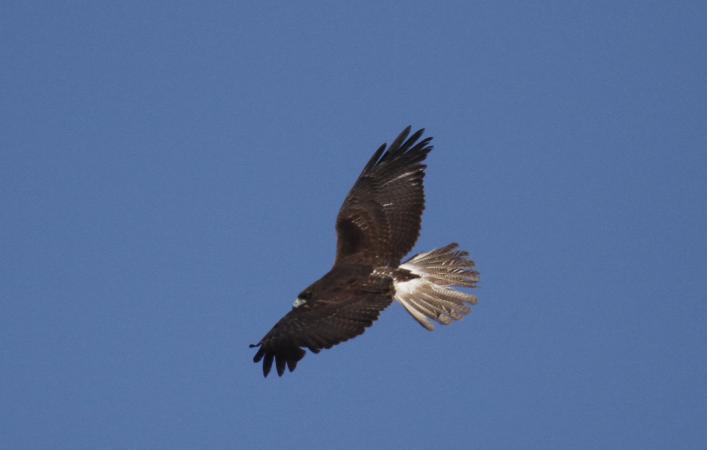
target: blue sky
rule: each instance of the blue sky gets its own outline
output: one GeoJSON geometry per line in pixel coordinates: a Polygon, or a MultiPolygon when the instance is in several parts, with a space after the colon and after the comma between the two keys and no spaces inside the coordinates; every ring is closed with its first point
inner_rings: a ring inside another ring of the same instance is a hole
{"type": "Polygon", "coordinates": [[[707,8],[704,2],[319,2],[4,2],[0,16],[0,189],[2,226],[0,230],[0,432],[3,448],[368,448],[591,449],[704,448],[707,444],[707,283],[707,201],[707,8]],[[472,254],[481,273],[480,303],[463,322],[428,334],[394,303],[362,337],[303,360],[293,374],[264,379],[249,349],[289,308],[297,293],[329,269],[335,249],[334,219],[343,198],[374,149],[410,123],[435,137],[427,178],[427,206],[417,252],[457,241],[472,254]]]}

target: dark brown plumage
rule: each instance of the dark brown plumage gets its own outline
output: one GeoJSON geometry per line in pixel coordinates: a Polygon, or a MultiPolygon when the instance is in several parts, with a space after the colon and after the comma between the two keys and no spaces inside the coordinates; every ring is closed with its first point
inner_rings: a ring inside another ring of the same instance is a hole
{"type": "MultiPolygon", "coordinates": [[[[413,265],[414,260],[400,266],[401,258],[411,250],[418,238],[424,204],[423,182],[425,166],[423,162],[432,148],[429,137],[421,140],[422,129],[411,135],[408,126],[387,149],[385,144],[379,147],[364,168],[344,201],[336,220],[337,252],[334,266],[327,274],[300,293],[293,307],[254,347],[259,347],[253,362],[263,361],[263,374],[267,376],[274,362],[279,375],[283,374],[286,367],[292,372],[305,353],[304,347],[315,353],[361,334],[395,298],[427,329],[426,317],[444,324],[449,311],[455,311],[454,321],[459,313],[452,303],[456,301],[473,303],[473,296],[449,289],[445,298],[424,300],[415,296],[416,291],[428,297],[446,285],[427,281],[433,272],[444,281],[453,274],[467,281],[463,286],[473,287],[478,278],[464,252],[457,252],[446,266],[435,255],[434,266],[413,265]]],[[[444,248],[443,259],[455,246],[444,248]]],[[[451,277],[449,286],[458,285],[451,277]]]]}
{"type": "Polygon", "coordinates": [[[397,267],[402,257],[410,251],[418,237],[424,205],[423,179],[425,166],[422,162],[433,147],[429,144],[431,137],[417,142],[423,133],[423,128],[407,138],[411,127],[407,127],[395,140],[387,151],[385,143],[379,147],[365,167],[346,198],[338,215],[336,225],[338,238],[336,264],[350,262],[359,263],[364,262],[371,265],[386,265],[397,267]]]}

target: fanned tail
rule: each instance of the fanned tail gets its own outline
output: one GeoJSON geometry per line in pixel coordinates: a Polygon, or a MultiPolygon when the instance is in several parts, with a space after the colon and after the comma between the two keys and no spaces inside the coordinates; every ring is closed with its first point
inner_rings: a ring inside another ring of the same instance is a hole
{"type": "Polygon", "coordinates": [[[475,264],[468,257],[468,252],[458,249],[458,244],[454,243],[426,253],[418,254],[399,266],[399,270],[394,279],[395,297],[412,316],[416,320],[425,328],[430,331],[435,329],[428,319],[447,325],[462,318],[471,311],[470,305],[476,304],[478,300],[475,296],[454,288],[474,288],[479,280],[479,274],[474,270],[475,264]]]}

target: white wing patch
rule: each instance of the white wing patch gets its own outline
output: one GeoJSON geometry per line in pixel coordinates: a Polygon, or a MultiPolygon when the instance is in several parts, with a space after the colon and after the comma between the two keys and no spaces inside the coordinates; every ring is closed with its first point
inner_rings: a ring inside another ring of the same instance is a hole
{"type": "Polygon", "coordinates": [[[382,186],[385,186],[407,177],[414,175],[420,172],[420,170],[416,168],[415,170],[409,171],[401,174],[385,182],[382,186]]]}

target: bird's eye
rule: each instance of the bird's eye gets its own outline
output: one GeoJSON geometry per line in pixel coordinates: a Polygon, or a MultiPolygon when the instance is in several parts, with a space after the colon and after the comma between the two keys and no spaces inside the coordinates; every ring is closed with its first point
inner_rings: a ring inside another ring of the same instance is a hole
{"type": "Polygon", "coordinates": [[[298,298],[305,300],[307,300],[311,299],[312,295],[312,294],[311,290],[305,290],[298,295],[298,298]]]}

